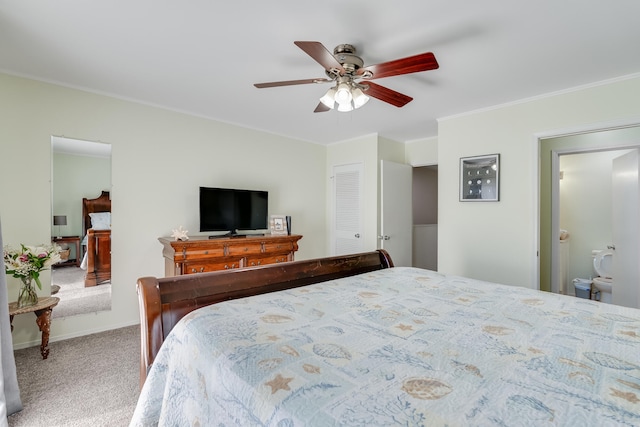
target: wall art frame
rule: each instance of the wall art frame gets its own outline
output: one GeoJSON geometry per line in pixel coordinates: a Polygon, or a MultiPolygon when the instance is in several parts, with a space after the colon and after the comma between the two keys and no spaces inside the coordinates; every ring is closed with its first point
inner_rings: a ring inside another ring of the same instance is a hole
{"type": "Polygon", "coordinates": [[[460,158],[460,172],[459,195],[459,201],[464,202],[495,202],[499,201],[500,179],[500,154],[491,154],[487,155],[460,158]]]}

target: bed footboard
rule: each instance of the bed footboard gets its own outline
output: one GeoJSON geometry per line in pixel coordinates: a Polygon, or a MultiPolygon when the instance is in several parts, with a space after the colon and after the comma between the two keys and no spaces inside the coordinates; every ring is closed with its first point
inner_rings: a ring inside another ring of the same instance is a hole
{"type": "Polygon", "coordinates": [[[85,287],[95,286],[103,282],[111,280],[111,230],[97,230],[89,229],[87,232],[87,270],[85,276],[85,287]]]}
{"type": "Polygon", "coordinates": [[[184,316],[197,308],[228,300],[293,288],[382,269],[393,267],[393,263],[388,253],[384,249],[365,253],[275,264],[238,270],[230,270],[163,278],[145,277],[138,279],[137,286],[141,324],[141,352],[140,385],[143,385],[148,371],[164,340],[177,322],[184,316]]]}

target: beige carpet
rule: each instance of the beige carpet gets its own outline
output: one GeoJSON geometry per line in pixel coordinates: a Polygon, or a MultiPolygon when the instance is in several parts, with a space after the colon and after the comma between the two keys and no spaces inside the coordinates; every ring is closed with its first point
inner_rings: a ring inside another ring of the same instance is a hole
{"type": "Polygon", "coordinates": [[[9,427],[42,427],[127,426],[133,414],[139,393],[140,329],[138,325],[51,343],[49,357],[44,361],[40,354],[39,346],[15,351],[17,374],[24,409],[8,418],[9,427]]]}
{"type": "Polygon", "coordinates": [[[84,279],[85,271],[77,267],[64,267],[52,269],[52,286],[59,286],[60,289],[54,295],[61,299],[57,306],[53,308],[52,317],[56,318],[66,317],[79,314],[84,314],[102,311],[106,311],[111,309],[111,283],[107,282],[88,288],[84,287],[84,279]]]}

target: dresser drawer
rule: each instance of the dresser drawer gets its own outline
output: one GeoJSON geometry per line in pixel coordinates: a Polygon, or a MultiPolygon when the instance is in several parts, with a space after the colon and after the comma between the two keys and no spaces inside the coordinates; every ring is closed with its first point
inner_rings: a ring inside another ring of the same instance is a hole
{"type": "Polygon", "coordinates": [[[284,254],[280,255],[272,255],[260,257],[250,257],[246,259],[246,267],[251,267],[265,265],[270,264],[281,263],[291,261],[293,260],[293,256],[290,254],[284,254]]]}
{"type": "Polygon", "coordinates": [[[287,253],[293,251],[293,242],[288,241],[270,242],[263,242],[263,248],[265,253],[287,253]]]}
{"type": "Polygon", "coordinates": [[[183,263],[182,274],[189,274],[225,270],[232,269],[241,268],[245,266],[243,258],[229,258],[224,261],[220,260],[205,262],[193,262],[183,263]]]}
{"type": "Polygon", "coordinates": [[[238,243],[228,244],[226,248],[227,253],[226,254],[230,256],[241,256],[254,255],[259,254],[263,252],[262,246],[262,242],[256,241],[252,242],[242,242],[238,243]]]}
{"type": "Polygon", "coordinates": [[[224,245],[221,245],[207,248],[205,247],[189,247],[185,246],[181,248],[176,248],[174,257],[176,261],[184,260],[188,260],[209,259],[215,257],[221,257],[226,255],[224,245]]]}

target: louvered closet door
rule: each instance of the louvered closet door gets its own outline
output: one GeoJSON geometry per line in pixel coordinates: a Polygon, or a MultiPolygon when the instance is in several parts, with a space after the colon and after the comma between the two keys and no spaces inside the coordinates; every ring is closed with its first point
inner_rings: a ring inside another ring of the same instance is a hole
{"type": "Polygon", "coordinates": [[[333,214],[334,218],[333,224],[334,224],[332,248],[333,255],[341,255],[362,252],[363,248],[362,227],[362,185],[363,165],[359,163],[346,165],[334,166],[333,170],[334,194],[334,210],[333,214]]]}

